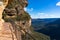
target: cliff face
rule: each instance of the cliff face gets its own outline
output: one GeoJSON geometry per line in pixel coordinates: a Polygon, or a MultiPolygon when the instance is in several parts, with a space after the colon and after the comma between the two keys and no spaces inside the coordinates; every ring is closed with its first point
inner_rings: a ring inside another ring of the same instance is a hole
{"type": "Polygon", "coordinates": [[[0,40],[12,40],[11,30],[9,29],[8,24],[4,23],[4,20],[2,18],[2,13],[6,6],[7,6],[8,2],[8,0],[0,0],[0,40]],[[6,25],[5,26],[5,24],[6,24],[6,25]]]}
{"type": "Polygon", "coordinates": [[[9,17],[10,18],[15,21],[16,24],[20,26],[24,29],[27,30],[31,25],[31,21],[30,23],[31,19],[30,15],[26,12],[25,13],[24,9],[28,4],[27,0],[9,0],[8,3],[8,4],[3,14],[4,15],[5,13],[4,19],[3,17],[4,20],[7,19],[6,21],[8,21],[9,17]]]}
{"type": "MultiPolygon", "coordinates": [[[[14,39],[13,40],[16,39],[16,40],[35,40],[36,37],[36,40],[40,40],[41,39],[41,40],[45,40],[46,39],[47,40],[51,39],[45,35],[39,34],[40,37],[39,37],[40,39],[37,38],[38,33],[35,34],[35,32],[32,32],[30,28],[31,27],[31,18],[30,15],[27,12],[24,11],[24,8],[27,7],[28,4],[27,0],[8,0],[8,4],[3,12],[3,18],[5,22],[4,23],[3,25],[5,25],[5,26],[3,26],[3,31],[2,31],[2,34],[6,34],[7,35],[7,34],[11,34],[12,35],[12,37],[10,37],[10,40],[14,39]],[[7,31],[8,29],[10,29],[10,31],[7,31]],[[7,24],[8,26],[6,26],[7,24]],[[44,36],[43,38],[42,36],[44,36]],[[8,33],[5,32],[8,32],[8,33]],[[4,30],[6,30],[4,31],[4,30]],[[44,38],[46,38],[44,39],[44,38]],[[6,26],[6,27],[5,26],[6,26]],[[6,29],[7,28],[7,29],[6,29]],[[11,32],[10,32],[11,31],[11,32]],[[40,35],[41,35],[41,36],[40,35]],[[47,39],[48,38],[48,39],[47,39]]],[[[8,35],[9,37],[10,35],[8,35]]],[[[8,38],[5,38],[8,39],[8,38]]],[[[6,36],[5,37],[6,37],[6,36]]]]}
{"type": "Polygon", "coordinates": [[[31,19],[30,15],[26,12],[24,10],[24,6],[25,8],[28,4],[27,0],[9,0],[8,3],[8,4],[5,9],[3,13],[3,19],[6,21],[4,22],[11,23],[7,25],[10,25],[11,24],[13,28],[12,30],[14,30],[14,34],[15,34],[17,40],[25,40],[25,37],[27,36],[25,36],[27,32],[30,33],[30,29],[29,29],[31,25],[31,19]],[[13,22],[11,22],[12,19],[13,22]],[[8,20],[11,19],[10,21],[8,20]],[[14,25],[14,23],[15,23],[15,24],[14,25]],[[17,27],[17,25],[18,25],[18,26],[17,27]]]}
{"type": "Polygon", "coordinates": [[[2,13],[6,6],[7,6],[8,2],[8,0],[3,1],[5,0],[0,0],[0,31],[3,25],[4,20],[2,18],[2,13]]]}

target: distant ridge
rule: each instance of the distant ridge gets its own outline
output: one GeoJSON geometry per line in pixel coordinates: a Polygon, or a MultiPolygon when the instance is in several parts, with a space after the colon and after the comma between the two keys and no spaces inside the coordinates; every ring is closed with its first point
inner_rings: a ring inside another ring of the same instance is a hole
{"type": "Polygon", "coordinates": [[[59,40],[60,40],[60,18],[52,18],[48,19],[31,19],[33,20],[32,23],[34,28],[38,30],[34,30],[36,31],[50,36],[52,40],[54,39],[59,40]],[[39,20],[45,20],[43,21],[42,22],[44,23],[42,23],[40,22],[42,21],[38,21],[39,20]],[[44,22],[48,22],[49,23],[46,23],[44,22]]]}

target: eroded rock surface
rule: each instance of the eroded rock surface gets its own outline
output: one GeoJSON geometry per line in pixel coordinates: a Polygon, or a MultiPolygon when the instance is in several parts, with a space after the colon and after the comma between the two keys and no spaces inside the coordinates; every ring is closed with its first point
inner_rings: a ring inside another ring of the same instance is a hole
{"type": "Polygon", "coordinates": [[[15,35],[13,31],[13,29],[11,32],[12,27],[13,26],[9,23],[4,22],[2,27],[0,31],[0,40],[14,40],[12,39],[17,40],[15,35]]]}
{"type": "MultiPolygon", "coordinates": [[[[12,20],[14,19],[15,21],[14,22],[16,22],[17,24],[18,25],[21,26],[25,31],[30,31],[29,28],[31,24],[30,24],[31,22],[30,22],[30,18],[29,18],[30,16],[28,16],[29,14],[26,14],[26,12],[24,11],[24,9],[28,4],[27,0],[8,0],[8,5],[6,6],[6,8],[4,8],[5,10],[4,10],[4,13],[3,10],[1,12],[3,12],[4,15],[4,18],[3,18],[5,20],[6,19],[6,20],[9,20],[10,17],[12,20]],[[16,16],[18,18],[18,20],[16,19],[16,16]],[[5,15],[6,14],[6,15],[5,15]],[[18,17],[17,16],[18,16],[18,17]],[[7,18],[7,19],[6,18],[7,18]],[[15,19],[16,19],[16,20],[15,19]],[[30,23],[29,23],[30,22],[30,23]]],[[[22,40],[22,37],[19,37],[22,36],[22,34],[24,35],[27,34],[23,30],[19,30],[15,28],[15,29],[13,29],[15,25],[10,23],[10,24],[8,22],[4,22],[2,27],[2,25],[1,32],[0,32],[2,36],[4,36],[1,38],[1,40],[4,40],[5,39],[5,40],[10,40],[10,39],[14,38],[14,39],[17,39],[17,40],[22,40]],[[14,30],[15,33],[12,33],[13,31],[10,30],[9,27],[13,27],[11,29],[14,30]],[[10,36],[13,34],[15,37],[10,36]],[[11,24],[11,26],[9,26],[11,24]],[[5,36],[6,38],[4,38],[5,36]],[[9,36],[10,38],[8,38],[9,36]],[[4,39],[2,39],[3,37],[4,39]],[[22,34],[21,34],[22,31],[22,34]],[[7,37],[6,36],[7,35],[7,37]],[[16,31],[15,31],[16,30],[16,31]],[[11,34],[12,33],[12,34],[11,34]],[[16,37],[16,38],[15,37],[16,37]]],[[[1,18],[2,18],[2,14],[1,14],[1,18]]],[[[6,3],[7,3],[7,2],[6,3]]],[[[5,5],[5,4],[4,5],[5,5]]],[[[2,6],[1,7],[2,7],[2,6]]],[[[4,7],[4,6],[3,7],[4,7]]],[[[2,24],[2,23],[1,24],[2,24]]]]}
{"type": "Polygon", "coordinates": [[[3,11],[7,5],[8,4],[8,0],[0,0],[0,31],[3,25],[4,20],[2,19],[2,15],[3,11]]]}

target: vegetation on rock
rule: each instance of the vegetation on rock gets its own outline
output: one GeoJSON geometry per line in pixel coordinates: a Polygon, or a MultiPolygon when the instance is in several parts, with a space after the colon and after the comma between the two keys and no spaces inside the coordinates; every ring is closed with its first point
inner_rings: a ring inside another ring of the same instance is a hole
{"type": "MultiPolygon", "coordinates": [[[[6,14],[6,12],[5,11],[3,12],[3,18],[6,22],[9,22],[9,19],[15,20],[14,21],[27,21],[31,19],[30,15],[22,9],[21,10],[23,10],[24,13],[21,14],[21,15],[19,15],[16,13],[16,15],[10,16],[6,14]]],[[[50,38],[47,36],[41,33],[37,33],[37,32],[33,31],[33,29],[31,27],[30,30],[31,30],[31,34],[36,40],[50,40],[50,38]]],[[[25,8],[23,7],[24,6],[23,4],[19,4],[19,1],[16,0],[10,0],[10,2],[8,3],[8,6],[6,8],[8,8],[8,9],[12,8],[13,9],[15,8],[16,5],[21,5],[22,7],[25,8]],[[11,2],[11,1],[13,1],[11,2]],[[23,5],[23,6],[22,6],[23,5]]],[[[32,40],[32,39],[29,39],[29,40],[32,40]]],[[[25,38],[24,40],[26,40],[25,38]]],[[[29,28],[28,26],[27,27],[29,28]]],[[[20,32],[21,30],[19,31],[20,32]]],[[[26,26],[25,26],[26,27],[26,26]]],[[[19,36],[19,35],[18,35],[19,36]]],[[[24,36],[24,35],[23,36],[24,36]]],[[[28,37],[28,36],[27,36],[28,37]]]]}
{"type": "Polygon", "coordinates": [[[31,27],[30,26],[31,34],[36,40],[50,40],[50,37],[41,33],[35,32],[33,29],[35,28],[31,27]]]}
{"type": "Polygon", "coordinates": [[[25,21],[26,19],[26,21],[31,19],[30,15],[26,12],[21,15],[15,15],[15,17],[6,15],[5,11],[3,14],[3,18],[7,23],[9,18],[10,18],[14,20],[15,21],[22,21],[20,20],[25,21]]]}
{"type": "Polygon", "coordinates": [[[20,20],[24,21],[22,20],[26,20],[26,21],[31,19],[30,15],[26,12],[21,15],[18,15],[16,18],[16,20],[20,21],[20,20]]]}

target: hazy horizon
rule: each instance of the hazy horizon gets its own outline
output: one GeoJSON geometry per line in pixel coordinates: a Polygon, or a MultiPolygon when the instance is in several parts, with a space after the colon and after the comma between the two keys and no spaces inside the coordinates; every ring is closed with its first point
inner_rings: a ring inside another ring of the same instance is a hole
{"type": "Polygon", "coordinates": [[[59,19],[57,18],[31,18],[34,19],[59,19]]]}

